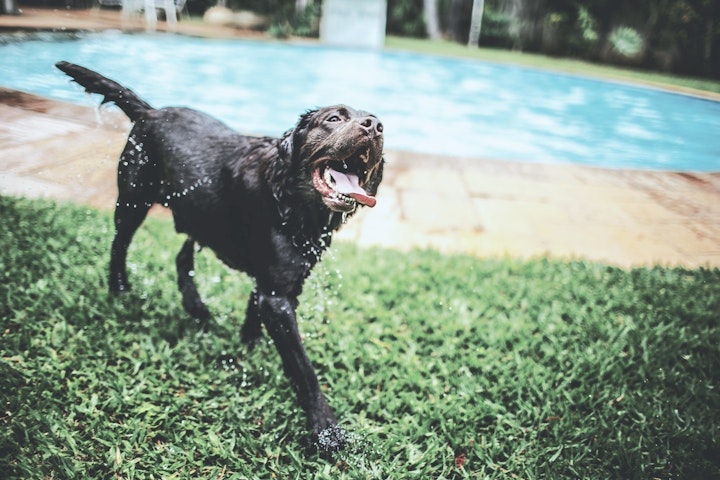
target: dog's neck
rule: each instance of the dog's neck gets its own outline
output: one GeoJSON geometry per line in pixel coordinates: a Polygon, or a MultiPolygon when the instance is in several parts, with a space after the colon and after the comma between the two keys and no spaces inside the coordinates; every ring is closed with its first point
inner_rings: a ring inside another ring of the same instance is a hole
{"type": "Polygon", "coordinates": [[[328,210],[314,214],[308,214],[301,216],[297,216],[283,224],[283,228],[286,234],[292,238],[293,245],[298,248],[303,257],[315,263],[320,260],[323,253],[331,244],[333,234],[345,223],[348,217],[355,212],[349,213],[335,212],[328,210]]]}

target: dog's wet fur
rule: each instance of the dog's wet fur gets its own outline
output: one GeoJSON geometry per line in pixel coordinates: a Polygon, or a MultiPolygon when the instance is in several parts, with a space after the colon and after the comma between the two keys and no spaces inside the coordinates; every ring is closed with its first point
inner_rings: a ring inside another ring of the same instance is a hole
{"type": "Polygon", "coordinates": [[[177,257],[178,285],[186,312],[206,322],[211,314],[199,295],[193,278],[195,244],[212,249],[224,263],[253,277],[256,283],[247,305],[246,318],[241,332],[243,341],[251,347],[261,339],[263,325],[277,347],[286,373],[307,416],[315,443],[325,451],[342,448],[346,436],[321,392],[318,379],[304,349],[295,316],[304,281],[330,243],[332,234],[359,205],[373,206],[383,171],[383,126],[374,115],[342,105],[315,109],[301,115],[297,125],[278,138],[241,135],[217,120],[193,109],[172,107],[156,109],[123,86],[91,70],[66,62],[58,62],[56,66],[89,92],[104,95],[103,103],[112,102],[119,106],[134,124],[118,164],[118,197],[114,216],[115,232],[112,244],[108,289],[116,294],[130,290],[126,268],[126,257],[129,244],[153,204],[160,203],[172,210],[176,231],[188,235],[177,257]]]}

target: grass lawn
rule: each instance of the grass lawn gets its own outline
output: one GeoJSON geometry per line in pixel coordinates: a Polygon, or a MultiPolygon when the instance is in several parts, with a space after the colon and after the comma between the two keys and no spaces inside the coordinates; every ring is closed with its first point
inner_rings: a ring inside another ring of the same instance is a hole
{"type": "Polygon", "coordinates": [[[241,347],[239,331],[251,285],[247,278],[222,266],[208,250],[197,256],[197,279],[216,319],[211,331],[201,334],[183,311],[175,284],[174,257],[182,242],[167,219],[150,219],[140,230],[129,256],[134,292],[120,299],[107,295],[105,276],[112,229],[111,214],[71,205],[0,197],[0,402],[0,476],[5,479],[107,478],[448,479],[462,478],[707,479],[720,477],[720,270],[653,268],[627,270],[586,262],[491,260],[418,251],[363,250],[348,244],[335,244],[307,283],[299,311],[306,344],[330,403],[351,437],[346,451],[322,455],[307,444],[308,431],[272,345],[266,342],[250,352],[241,347]]]}
{"type": "Polygon", "coordinates": [[[417,53],[450,56],[493,62],[514,64],[522,66],[550,70],[556,72],[592,76],[611,80],[637,83],[694,94],[711,94],[713,98],[720,99],[720,81],[682,76],[629,68],[625,68],[568,58],[554,57],[538,54],[517,52],[504,49],[472,48],[451,41],[434,41],[404,37],[387,36],[385,44],[386,48],[412,51],[417,53]]]}

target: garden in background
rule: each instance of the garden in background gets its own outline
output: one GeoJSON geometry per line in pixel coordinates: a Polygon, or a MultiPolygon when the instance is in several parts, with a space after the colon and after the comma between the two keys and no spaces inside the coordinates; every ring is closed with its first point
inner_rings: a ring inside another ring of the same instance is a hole
{"type": "Polygon", "coordinates": [[[388,0],[388,33],[406,36],[437,39],[443,38],[471,46],[480,46],[587,60],[598,63],[621,65],[627,67],[708,78],[720,79],[720,3],[713,0],[641,0],[629,2],[616,0],[388,0]]]}
{"type": "MultiPolygon", "coordinates": [[[[584,60],[595,63],[702,78],[720,80],[720,3],[715,0],[530,0],[387,0],[386,33],[390,36],[450,41],[458,44],[584,60]]],[[[182,2],[181,21],[196,21],[211,9],[220,5],[235,12],[244,12],[242,26],[264,31],[275,37],[301,36],[318,37],[323,0],[188,0],[182,2]]],[[[120,9],[121,0],[16,0],[20,7],[36,7],[66,9],[84,9],[95,7],[120,9]]]]}

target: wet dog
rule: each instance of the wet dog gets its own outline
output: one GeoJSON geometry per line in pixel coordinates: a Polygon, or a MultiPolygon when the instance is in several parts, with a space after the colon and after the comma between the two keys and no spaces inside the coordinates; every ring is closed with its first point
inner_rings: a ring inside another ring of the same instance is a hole
{"type": "Polygon", "coordinates": [[[119,106],[134,124],[120,158],[118,172],[118,197],[114,216],[115,232],[111,250],[109,290],[117,294],[129,290],[126,268],[126,253],[133,236],[153,204],[159,203],[171,209],[176,231],[188,235],[177,257],[178,284],[185,310],[201,320],[211,315],[199,296],[193,277],[195,244],[212,249],[222,262],[255,278],[255,288],[248,302],[241,338],[250,346],[261,339],[263,325],[277,347],[285,371],[308,418],[314,439],[325,449],[341,448],[345,436],[320,390],[318,379],[302,345],[295,314],[304,281],[342,223],[362,205],[372,207],[383,172],[383,125],[374,115],[342,105],[312,110],[301,116],[296,126],[278,138],[243,136],[210,116],[188,108],[154,108],[125,87],[93,71],[66,61],[55,65],[91,93],[104,95],[103,103],[112,102],[119,106]]]}

